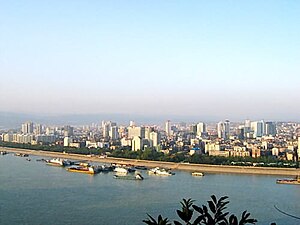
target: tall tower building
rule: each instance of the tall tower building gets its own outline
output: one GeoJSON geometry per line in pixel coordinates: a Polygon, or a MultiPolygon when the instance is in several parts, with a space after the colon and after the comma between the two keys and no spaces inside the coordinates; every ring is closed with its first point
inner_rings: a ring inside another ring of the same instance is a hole
{"type": "Polygon", "coordinates": [[[129,126],[128,129],[128,138],[132,138],[136,136],[138,136],[142,138],[146,137],[145,136],[145,128],[143,127],[129,126]]]}
{"type": "Polygon", "coordinates": [[[148,140],[150,140],[150,133],[151,133],[153,129],[150,127],[145,127],[145,137],[144,138],[148,140]]]}
{"type": "Polygon", "coordinates": [[[264,131],[265,135],[270,135],[275,136],[277,132],[276,129],[276,123],[274,122],[267,122],[265,123],[265,127],[264,131]]]}
{"type": "Polygon", "coordinates": [[[198,136],[202,136],[203,133],[206,133],[206,124],[202,122],[199,122],[197,125],[197,134],[198,136]]]}
{"type": "Polygon", "coordinates": [[[110,132],[111,134],[111,129],[112,127],[116,127],[117,125],[117,123],[116,122],[106,121],[102,121],[102,135],[104,138],[111,137],[110,132]]]}
{"type": "Polygon", "coordinates": [[[67,137],[73,136],[74,132],[74,128],[72,126],[68,125],[66,126],[64,126],[64,136],[67,137]]]}
{"type": "Polygon", "coordinates": [[[43,128],[41,124],[36,124],[35,127],[35,134],[37,135],[41,135],[43,132],[43,128]]]}
{"type": "Polygon", "coordinates": [[[225,139],[229,139],[230,135],[230,121],[229,120],[225,120],[225,124],[224,122],[225,128],[225,139]]]}
{"type": "Polygon", "coordinates": [[[27,122],[23,124],[22,125],[21,130],[23,134],[32,134],[33,132],[33,123],[31,122],[27,122]]]}
{"type": "Polygon", "coordinates": [[[109,135],[112,140],[114,140],[118,139],[118,135],[119,137],[118,132],[118,127],[117,126],[113,126],[110,128],[109,135]]]}
{"type": "Polygon", "coordinates": [[[150,134],[150,139],[152,148],[153,147],[158,147],[158,146],[160,142],[160,137],[159,133],[158,133],[154,131],[153,130],[150,134]]]}
{"type": "Polygon", "coordinates": [[[168,136],[171,135],[171,129],[170,120],[169,120],[165,122],[165,131],[168,136]]]}
{"type": "Polygon", "coordinates": [[[217,129],[218,137],[223,139],[225,140],[229,139],[230,133],[230,122],[229,120],[225,120],[225,122],[222,122],[222,121],[217,124],[217,129]]]}
{"type": "Polygon", "coordinates": [[[135,122],[134,121],[130,121],[129,127],[130,125],[131,127],[135,126],[135,122]]]}
{"type": "Polygon", "coordinates": [[[143,146],[142,144],[142,140],[141,137],[137,136],[133,137],[131,145],[132,147],[132,151],[135,151],[142,150],[143,146]]]}
{"type": "Polygon", "coordinates": [[[254,133],[253,136],[254,138],[261,137],[264,135],[264,122],[262,121],[254,121],[256,122],[251,122],[251,129],[254,133]]]}

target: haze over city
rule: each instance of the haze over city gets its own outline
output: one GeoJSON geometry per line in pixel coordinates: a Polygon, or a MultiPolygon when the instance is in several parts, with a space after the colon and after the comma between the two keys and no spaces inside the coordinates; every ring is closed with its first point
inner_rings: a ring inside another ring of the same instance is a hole
{"type": "Polygon", "coordinates": [[[300,34],[299,25],[300,5],[299,1],[188,1],[91,1],[32,1],[10,2],[2,1],[0,9],[1,30],[0,41],[0,111],[41,115],[82,114],[110,114],[141,115],[168,119],[172,116],[189,119],[210,120],[229,119],[233,121],[247,119],[298,120],[300,109],[298,102],[300,78],[299,74],[300,34]]]}

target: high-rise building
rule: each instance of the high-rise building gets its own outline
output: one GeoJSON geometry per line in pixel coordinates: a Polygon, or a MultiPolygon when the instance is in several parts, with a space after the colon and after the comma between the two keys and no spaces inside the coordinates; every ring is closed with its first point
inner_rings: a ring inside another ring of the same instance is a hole
{"type": "Polygon", "coordinates": [[[133,138],[135,136],[139,136],[140,138],[141,134],[141,129],[140,127],[130,126],[128,128],[128,138],[133,138]]]}
{"type": "Polygon", "coordinates": [[[203,133],[206,133],[206,127],[205,123],[201,122],[200,121],[197,125],[197,134],[198,136],[202,136],[203,133]]]}
{"type": "Polygon", "coordinates": [[[160,136],[158,132],[152,131],[150,134],[150,146],[153,147],[158,147],[158,146],[160,142],[160,136]]]}
{"type": "Polygon", "coordinates": [[[247,119],[246,121],[245,119],[244,128],[244,136],[247,137],[251,131],[251,121],[247,119]]]}
{"type": "Polygon", "coordinates": [[[225,126],[225,136],[226,138],[224,139],[229,139],[230,133],[230,121],[229,120],[225,120],[225,124],[224,122],[225,126]]]}
{"type": "Polygon", "coordinates": [[[137,136],[135,136],[134,138],[133,136],[131,147],[132,145],[132,151],[135,151],[142,150],[142,141],[141,137],[137,136]]]}
{"type": "Polygon", "coordinates": [[[264,134],[264,121],[254,121],[256,122],[251,122],[251,130],[254,132],[253,135],[254,138],[258,137],[262,137],[264,134]]]}
{"type": "Polygon", "coordinates": [[[245,138],[245,127],[243,126],[239,126],[237,131],[237,135],[239,140],[244,140],[245,138]]]}
{"type": "Polygon", "coordinates": [[[197,125],[193,124],[189,126],[190,133],[195,134],[196,136],[197,132],[197,125]]]}
{"type": "Polygon", "coordinates": [[[5,134],[3,136],[3,141],[6,142],[13,142],[13,134],[9,133],[5,134]]]}
{"type": "Polygon", "coordinates": [[[276,129],[276,123],[274,122],[266,122],[265,125],[264,134],[266,135],[270,135],[275,136],[277,132],[276,129]]]}
{"type": "Polygon", "coordinates": [[[73,136],[74,132],[74,128],[69,125],[65,126],[64,127],[64,136],[67,137],[73,136]]]}
{"type": "Polygon", "coordinates": [[[167,120],[165,123],[165,131],[168,136],[171,135],[171,129],[170,120],[167,120]]]}
{"type": "Polygon", "coordinates": [[[129,127],[130,125],[131,127],[135,126],[135,122],[134,121],[130,121],[129,127]]]}
{"type": "Polygon", "coordinates": [[[36,124],[35,127],[35,134],[37,135],[41,135],[43,132],[43,128],[41,124],[36,124]]]}
{"type": "Polygon", "coordinates": [[[64,137],[64,146],[67,147],[69,146],[72,141],[72,138],[68,137],[64,137]]]}
{"type": "Polygon", "coordinates": [[[112,140],[114,140],[118,139],[118,135],[119,137],[118,132],[118,127],[117,126],[113,126],[110,128],[109,135],[112,140]]]}
{"type": "Polygon", "coordinates": [[[150,134],[153,130],[153,128],[149,127],[145,127],[145,137],[144,138],[148,140],[150,140],[150,134]]]}
{"type": "Polygon", "coordinates": [[[225,120],[225,122],[222,122],[222,121],[217,124],[217,129],[218,137],[223,139],[225,140],[229,139],[230,133],[230,122],[229,120],[225,120]]]}
{"type": "Polygon", "coordinates": [[[102,121],[102,136],[105,138],[111,137],[110,132],[111,134],[111,129],[112,127],[116,127],[117,125],[117,123],[116,122],[108,121],[102,121]]]}
{"type": "Polygon", "coordinates": [[[32,134],[33,132],[33,123],[31,122],[25,122],[27,123],[23,123],[22,126],[21,130],[23,134],[32,134]]]}

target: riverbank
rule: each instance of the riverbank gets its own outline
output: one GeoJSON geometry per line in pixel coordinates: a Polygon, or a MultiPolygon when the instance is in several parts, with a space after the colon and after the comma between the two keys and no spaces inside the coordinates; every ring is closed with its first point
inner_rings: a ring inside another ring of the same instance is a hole
{"type": "Polygon", "coordinates": [[[296,176],[300,174],[300,169],[290,168],[283,168],[261,167],[226,166],[220,165],[192,164],[180,163],[166,162],[156,161],[142,160],[119,158],[110,157],[104,158],[100,158],[96,156],[89,156],[78,154],[68,154],[57,152],[42,151],[23,149],[0,147],[0,151],[4,151],[16,153],[22,153],[32,155],[50,157],[54,158],[55,157],[70,159],[75,160],[85,160],[103,163],[111,163],[130,164],[136,166],[156,167],[160,167],[169,168],[174,170],[197,171],[207,173],[227,173],[244,174],[267,175],[293,176],[296,176]]]}

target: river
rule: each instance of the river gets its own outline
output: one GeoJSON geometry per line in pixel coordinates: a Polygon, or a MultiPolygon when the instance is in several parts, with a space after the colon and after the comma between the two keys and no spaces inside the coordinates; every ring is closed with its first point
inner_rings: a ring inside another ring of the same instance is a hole
{"type": "Polygon", "coordinates": [[[146,218],[148,213],[156,218],[159,213],[172,220],[176,218],[176,209],[180,208],[180,201],[184,198],[191,198],[196,200],[196,204],[203,205],[214,194],[219,197],[225,195],[229,196],[230,203],[228,207],[230,212],[239,214],[244,210],[248,210],[254,218],[258,219],[258,225],[269,225],[272,221],[280,225],[297,225],[300,221],[284,215],[275,209],[274,205],[291,214],[300,216],[300,185],[280,185],[275,183],[277,176],[223,174],[207,174],[203,177],[192,177],[189,172],[175,171],[176,175],[168,177],[150,176],[143,171],[144,181],[121,180],[113,178],[113,173],[99,174],[94,176],[68,172],[63,168],[49,166],[35,160],[42,158],[37,156],[30,156],[31,161],[27,161],[26,158],[18,157],[9,154],[0,157],[0,225],[18,225],[22,224],[35,225],[58,225],[62,224],[91,225],[134,225],[143,224],[142,220],[146,218]]]}

